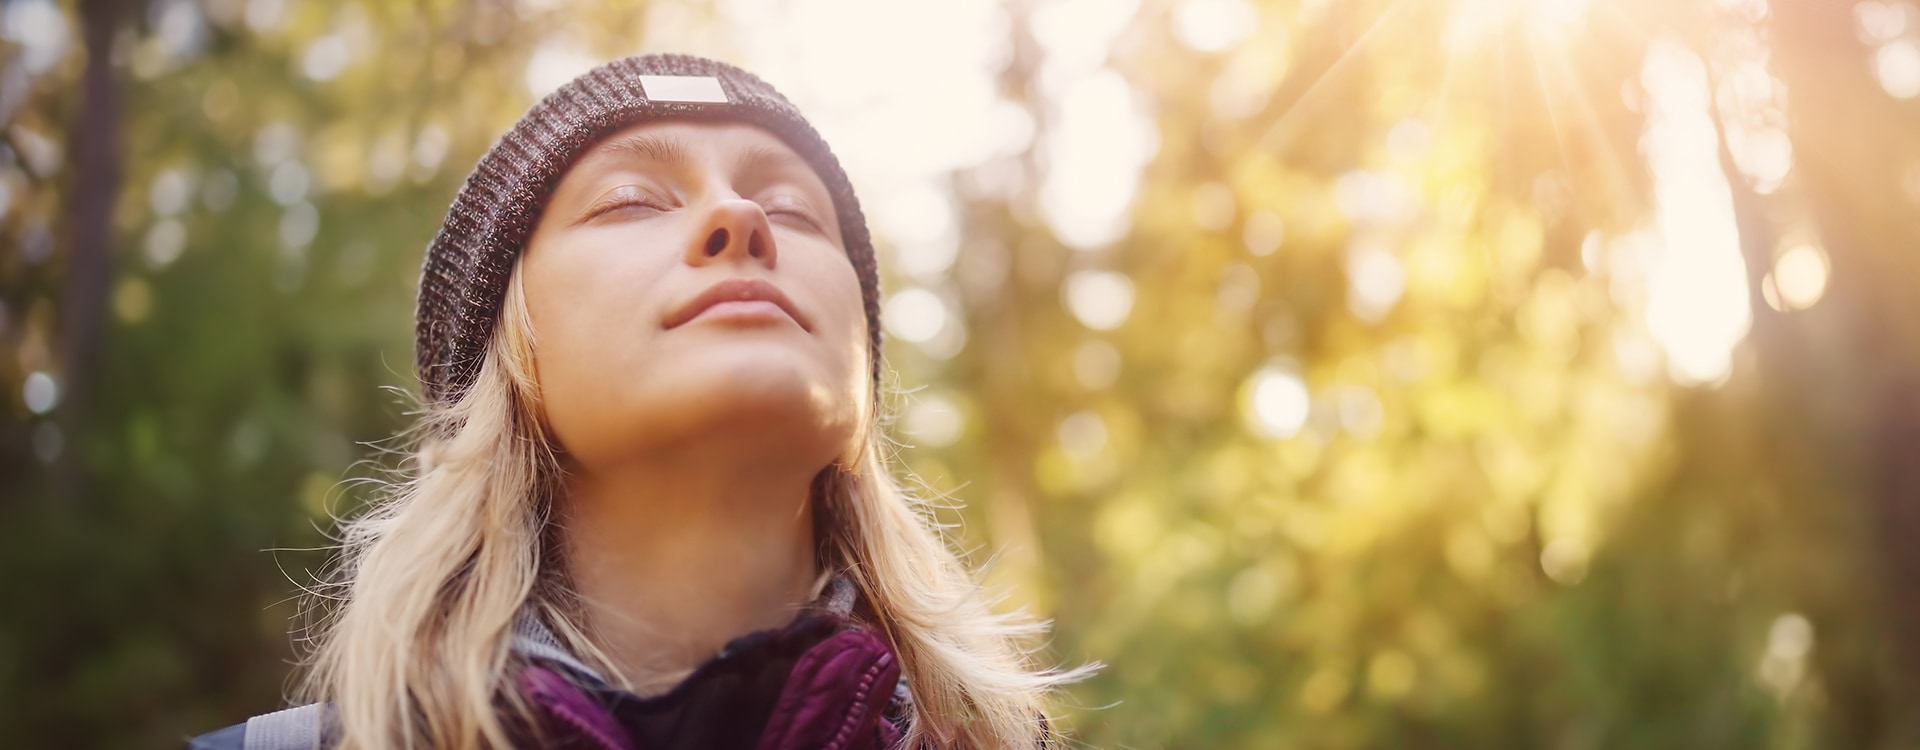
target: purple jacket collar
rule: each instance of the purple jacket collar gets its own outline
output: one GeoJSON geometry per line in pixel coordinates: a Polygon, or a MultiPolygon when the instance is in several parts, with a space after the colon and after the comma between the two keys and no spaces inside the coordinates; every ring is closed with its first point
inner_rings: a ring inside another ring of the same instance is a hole
{"type": "MultiPolygon", "coordinates": [[[[515,728],[530,735],[518,739],[517,746],[587,750],[819,750],[897,750],[913,707],[897,660],[885,641],[857,623],[853,614],[856,597],[850,582],[836,578],[821,597],[786,628],[752,634],[736,640],[667,695],[644,699],[622,691],[568,651],[546,626],[528,612],[517,621],[512,647],[525,665],[513,679],[535,710],[537,725],[515,728]]],[[[312,750],[335,745],[330,706],[317,702],[264,715],[190,740],[193,750],[312,750]]]]}
{"type": "Polygon", "coordinates": [[[850,582],[835,578],[824,595],[784,629],[753,633],[735,640],[669,693],[643,699],[617,687],[565,649],[547,627],[529,613],[518,622],[512,648],[529,662],[516,681],[538,715],[539,726],[528,728],[538,746],[609,750],[895,750],[912,707],[897,659],[886,641],[852,619],[855,596],[850,582]]]}

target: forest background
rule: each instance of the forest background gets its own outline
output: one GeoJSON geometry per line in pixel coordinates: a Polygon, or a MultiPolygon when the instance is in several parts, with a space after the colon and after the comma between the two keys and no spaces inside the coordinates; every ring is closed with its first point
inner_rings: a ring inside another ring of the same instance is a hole
{"type": "Polygon", "coordinates": [[[764,75],[805,110],[846,162],[880,240],[900,455],[922,484],[964,506],[941,513],[1010,601],[1056,621],[1045,659],[1108,666],[1064,697],[1061,721],[1084,746],[1123,748],[1920,748],[1920,180],[1920,8],[1908,0],[473,0],[6,0],[0,3],[0,735],[10,747],[161,747],[277,706],[291,667],[294,599],[322,565],[331,515],[352,513],[386,460],[372,449],[407,423],[413,301],[421,253],[470,165],[537,98],[598,61],[640,52],[683,51],[729,59],[764,75]]]}

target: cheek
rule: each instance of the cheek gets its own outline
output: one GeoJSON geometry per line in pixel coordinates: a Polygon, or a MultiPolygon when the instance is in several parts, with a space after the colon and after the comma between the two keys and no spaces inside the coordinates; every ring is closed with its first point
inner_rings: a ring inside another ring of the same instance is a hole
{"type": "Polygon", "coordinates": [[[843,462],[856,462],[873,418],[876,398],[871,355],[871,339],[858,280],[853,271],[843,265],[825,277],[827,281],[819,287],[830,296],[823,318],[831,318],[834,324],[834,336],[828,344],[831,375],[839,396],[833,410],[832,421],[837,425],[838,459],[843,462]]]}
{"type": "Polygon", "coordinates": [[[636,267],[632,262],[592,262],[584,252],[577,256],[529,264],[526,293],[536,337],[536,359],[552,359],[551,368],[564,366],[559,360],[584,351],[577,351],[597,341],[607,346],[609,355],[619,348],[615,342],[630,342],[647,332],[635,324],[650,304],[651,282],[660,274],[636,267]]]}
{"type": "Polygon", "coordinates": [[[856,371],[853,375],[870,380],[870,364],[869,360],[870,338],[862,293],[857,276],[850,266],[842,260],[822,261],[819,268],[810,269],[808,287],[817,291],[818,309],[822,310],[822,317],[832,321],[833,349],[843,352],[849,369],[856,371]]]}
{"type": "Polygon", "coordinates": [[[534,247],[522,268],[530,320],[534,335],[534,366],[548,422],[565,443],[569,433],[599,430],[598,424],[613,415],[593,405],[606,403],[633,376],[635,362],[643,361],[658,332],[656,322],[663,304],[661,282],[672,266],[664,253],[622,252],[620,247],[570,246],[534,247]]]}
{"type": "Polygon", "coordinates": [[[843,367],[842,375],[849,397],[849,406],[856,421],[863,421],[869,417],[875,400],[871,340],[860,284],[854,271],[843,261],[827,275],[830,304],[840,337],[834,347],[843,355],[837,359],[843,367]]]}

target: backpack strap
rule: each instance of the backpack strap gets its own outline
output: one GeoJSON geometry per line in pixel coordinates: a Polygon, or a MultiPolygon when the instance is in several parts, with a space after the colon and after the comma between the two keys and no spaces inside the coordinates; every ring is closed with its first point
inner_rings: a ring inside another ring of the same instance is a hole
{"type": "MultiPolygon", "coordinates": [[[[201,746],[221,750],[325,750],[337,737],[330,736],[331,711],[326,703],[315,703],[285,709],[252,717],[241,725],[195,739],[201,746]],[[239,739],[238,745],[230,744],[239,739]]],[[[530,657],[550,661],[600,682],[605,682],[597,672],[564,649],[557,637],[528,611],[517,619],[512,648],[530,657]]]]}
{"type": "Polygon", "coordinates": [[[564,667],[582,677],[589,678],[593,683],[604,686],[610,684],[605,677],[567,650],[552,631],[539,618],[530,608],[522,611],[516,619],[510,649],[530,659],[544,660],[564,667]]]}
{"type": "Polygon", "coordinates": [[[247,722],[243,750],[319,750],[323,748],[324,728],[328,713],[326,704],[315,703],[282,710],[250,718],[247,722]]]}

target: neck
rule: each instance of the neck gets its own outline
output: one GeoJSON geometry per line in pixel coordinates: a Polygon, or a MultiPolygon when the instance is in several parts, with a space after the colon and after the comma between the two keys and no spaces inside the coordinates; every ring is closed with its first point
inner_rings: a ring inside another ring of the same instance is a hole
{"type": "Polygon", "coordinates": [[[581,600],[589,632],[631,690],[645,694],[667,689],[733,639],[750,632],[782,626],[812,598],[817,581],[810,489],[813,475],[787,470],[760,470],[733,460],[713,466],[676,456],[676,461],[627,465],[613,472],[586,473],[572,466],[559,509],[567,571],[581,600]]]}

